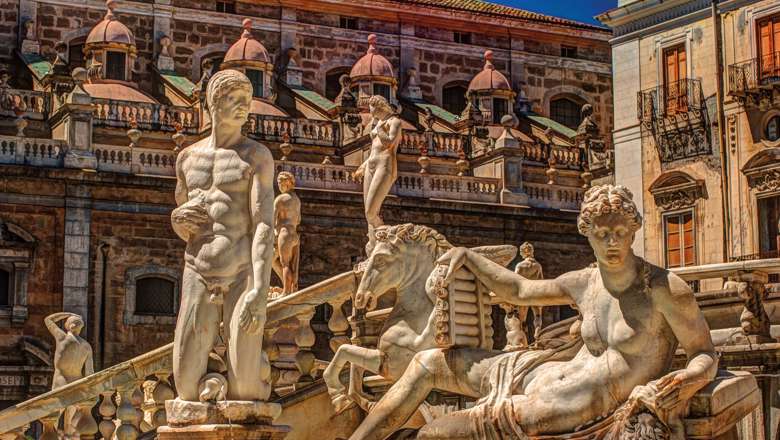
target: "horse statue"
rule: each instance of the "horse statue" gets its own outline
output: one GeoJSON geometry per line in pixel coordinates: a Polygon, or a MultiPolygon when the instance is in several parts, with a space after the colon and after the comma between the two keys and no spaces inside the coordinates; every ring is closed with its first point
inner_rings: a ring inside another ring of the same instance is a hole
{"type": "MultiPolygon", "coordinates": [[[[367,260],[361,280],[353,298],[353,307],[358,311],[375,309],[379,298],[392,291],[396,292],[395,303],[381,330],[376,349],[347,344],[340,346],[322,375],[337,413],[341,412],[356,404],[368,412],[372,403],[362,392],[362,374],[365,369],[393,382],[399,379],[417,352],[436,347],[434,309],[436,298],[431,276],[436,266],[436,260],[452,247],[443,235],[428,226],[408,224],[378,227],[375,232],[376,244],[367,260]],[[348,362],[350,366],[349,391],[340,380],[340,373],[348,362]]],[[[472,250],[504,266],[514,259],[517,250],[514,245],[476,247],[472,250]]]]}

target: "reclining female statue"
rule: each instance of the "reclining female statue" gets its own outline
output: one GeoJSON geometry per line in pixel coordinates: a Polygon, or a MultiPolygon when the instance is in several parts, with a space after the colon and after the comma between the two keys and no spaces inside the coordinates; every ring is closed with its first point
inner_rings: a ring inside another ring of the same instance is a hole
{"type": "Polygon", "coordinates": [[[510,353],[465,348],[431,349],[417,353],[402,376],[373,408],[351,439],[383,439],[403,425],[433,389],[479,398],[476,406],[438,418],[421,429],[417,439],[524,439],[533,436],[573,433],[602,419],[606,420],[623,405],[622,411],[632,402],[640,402],[667,424],[672,438],[684,438],[680,421],[686,402],[716,375],[717,360],[707,324],[687,284],[671,272],[648,263],[633,254],[631,245],[642,220],[629,190],[621,186],[604,185],[591,188],[585,195],[578,222],[579,232],[588,238],[597,259],[596,266],[564,274],[553,280],[529,280],[465,248],[454,248],[440,258],[440,263],[449,265],[444,283],[448,283],[459,268],[465,267],[501,300],[519,306],[575,305],[582,315],[581,336],[582,343],[556,349],[523,351],[510,353]],[[667,373],[679,342],[689,358],[685,369],[667,373]]]}

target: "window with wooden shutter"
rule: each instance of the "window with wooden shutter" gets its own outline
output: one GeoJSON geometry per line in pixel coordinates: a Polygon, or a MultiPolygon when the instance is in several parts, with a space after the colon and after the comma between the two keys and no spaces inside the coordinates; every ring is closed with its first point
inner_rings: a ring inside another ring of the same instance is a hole
{"type": "Polygon", "coordinates": [[[682,112],[687,112],[688,107],[687,66],[687,59],[684,43],[676,46],[668,48],[663,51],[664,67],[664,87],[663,87],[665,107],[666,113],[672,114],[682,112]]]}
{"type": "Polygon", "coordinates": [[[692,210],[680,213],[672,214],[664,216],[664,229],[666,253],[666,267],[668,268],[692,266],[696,264],[695,235],[692,210]]]}
{"type": "Polygon", "coordinates": [[[758,57],[760,80],[763,82],[770,78],[775,78],[780,77],[780,15],[777,15],[758,21],[758,57]]]}

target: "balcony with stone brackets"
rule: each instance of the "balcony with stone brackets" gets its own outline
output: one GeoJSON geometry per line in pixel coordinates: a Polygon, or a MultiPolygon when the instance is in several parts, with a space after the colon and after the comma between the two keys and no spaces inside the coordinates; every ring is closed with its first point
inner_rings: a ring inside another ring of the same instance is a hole
{"type": "Polygon", "coordinates": [[[712,154],[707,109],[700,80],[694,79],[684,79],[637,92],[637,117],[641,124],[643,133],[652,137],[655,141],[660,161],[665,163],[712,154]]]}
{"type": "Polygon", "coordinates": [[[728,66],[728,93],[742,105],[746,107],[765,109],[780,101],[780,51],[747,60],[728,66]]]}

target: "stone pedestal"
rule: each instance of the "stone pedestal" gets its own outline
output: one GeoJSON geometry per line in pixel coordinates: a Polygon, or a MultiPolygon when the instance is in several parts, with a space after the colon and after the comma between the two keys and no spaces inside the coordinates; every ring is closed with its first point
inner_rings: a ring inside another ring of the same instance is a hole
{"type": "Polygon", "coordinates": [[[275,403],[255,401],[225,401],[213,403],[203,402],[187,402],[176,399],[165,402],[168,426],[159,427],[157,431],[159,440],[282,440],[290,430],[289,426],[271,424],[281,413],[281,405],[275,403]]]}

